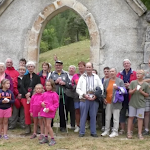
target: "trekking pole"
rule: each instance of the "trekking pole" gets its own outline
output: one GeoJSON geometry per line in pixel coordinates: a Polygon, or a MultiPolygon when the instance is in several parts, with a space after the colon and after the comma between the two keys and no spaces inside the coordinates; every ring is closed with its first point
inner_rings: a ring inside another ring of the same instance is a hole
{"type": "Polygon", "coordinates": [[[63,99],[64,111],[65,118],[66,124],[67,135],[68,135],[68,131],[67,122],[66,109],[65,103],[64,94],[63,87],[62,89],[62,93],[63,99]]]}
{"type": "MultiPolygon", "coordinates": [[[[58,106],[58,110],[57,113],[58,111],[57,116],[57,124],[56,133],[56,137],[58,133],[59,118],[59,108],[58,106]]],[[[59,88],[59,104],[60,102],[60,86],[59,88]]]]}

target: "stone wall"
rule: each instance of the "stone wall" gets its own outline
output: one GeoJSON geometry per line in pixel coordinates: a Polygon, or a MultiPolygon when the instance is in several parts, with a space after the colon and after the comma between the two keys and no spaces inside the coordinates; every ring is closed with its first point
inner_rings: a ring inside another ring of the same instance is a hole
{"type": "MultiPolygon", "coordinates": [[[[42,32],[47,22],[55,15],[69,7],[79,13],[86,22],[90,32],[91,42],[91,59],[94,64],[95,68],[99,70],[101,76],[103,75],[102,72],[104,66],[116,67],[118,71],[122,69],[122,60],[125,58],[129,58],[132,62],[132,68],[136,69],[148,61],[144,61],[144,52],[145,42],[146,30],[148,30],[148,24],[145,19],[145,15],[143,15],[146,9],[138,3],[139,4],[133,3],[130,5],[130,0],[91,0],[56,0],[58,1],[50,0],[14,0],[9,6],[3,13],[0,17],[0,61],[5,61],[6,58],[9,57],[13,58],[15,67],[17,67],[18,61],[21,57],[25,57],[29,60],[33,60],[38,62],[39,44],[42,32]],[[48,6],[51,6],[51,10],[48,11],[48,6]],[[52,10],[52,13],[48,12],[52,10]]],[[[134,0],[135,2],[140,0],[134,0]]]]}

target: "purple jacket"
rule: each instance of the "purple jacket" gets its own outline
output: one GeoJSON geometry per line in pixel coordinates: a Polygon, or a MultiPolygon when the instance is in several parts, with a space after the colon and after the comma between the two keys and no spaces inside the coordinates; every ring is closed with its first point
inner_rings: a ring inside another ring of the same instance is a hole
{"type": "Polygon", "coordinates": [[[5,79],[11,80],[10,81],[10,88],[9,89],[13,92],[14,92],[13,83],[12,79],[11,78],[8,74],[5,73],[5,79]]]}
{"type": "Polygon", "coordinates": [[[122,102],[124,101],[124,94],[127,94],[127,91],[125,87],[118,87],[118,90],[115,91],[115,95],[113,101],[113,103],[122,102]]]}

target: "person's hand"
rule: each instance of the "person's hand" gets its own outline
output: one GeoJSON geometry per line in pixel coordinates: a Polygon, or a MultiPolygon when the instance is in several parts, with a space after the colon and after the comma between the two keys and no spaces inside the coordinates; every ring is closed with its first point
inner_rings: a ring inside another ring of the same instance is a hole
{"type": "Polygon", "coordinates": [[[9,103],[5,100],[6,99],[2,100],[2,103],[9,103]]]}
{"type": "Polygon", "coordinates": [[[31,94],[30,93],[29,91],[26,95],[25,93],[26,98],[29,98],[31,94]]]}
{"type": "Polygon", "coordinates": [[[66,83],[63,81],[59,81],[60,86],[61,85],[65,85],[66,83]]]}
{"type": "Polygon", "coordinates": [[[49,112],[49,108],[46,108],[45,112],[48,113],[49,112]]]}
{"type": "Polygon", "coordinates": [[[89,99],[89,95],[88,94],[84,94],[83,97],[84,98],[88,100],[89,99]]]}
{"type": "Polygon", "coordinates": [[[115,85],[112,87],[117,90],[119,88],[117,87],[119,86],[115,85]]]}
{"type": "Polygon", "coordinates": [[[27,99],[28,104],[29,103],[30,103],[31,98],[29,96],[27,99]]]}
{"type": "Polygon", "coordinates": [[[104,98],[104,103],[107,104],[107,100],[105,99],[104,98]]]}
{"type": "Polygon", "coordinates": [[[41,104],[44,109],[46,106],[44,102],[41,103],[41,104]]]}
{"type": "Polygon", "coordinates": [[[124,84],[126,88],[127,90],[130,84],[129,82],[125,83],[124,84]]]}
{"type": "Polygon", "coordinates": [[[33,117],[33,113],[30,113],[30,116],[33,117]]]}
{"type": "Polygon", "coordinates": [[[22,98],[22,94],[18,94],[17,98],[20,99],[22,98]]]}
{"type": "Polygon", "coordinates": [[[54,61],[57,61],[58,59],[56,53],[54,56],[54,61]]]}
{"type": "Polygon", "coordinates": [[[3,98],[5,99],[1,102],[4,103],[9,103],[10,100],[7,98],[3,98]]]}
{"type": "Polygon", "coordinates": [[[58,77],[56,81],[54,82],[57,84],[61,81],[61,77],[58,77]]]}
{"type": "Polygon", "coordinates": [[[94,94],[91,98],[89,95],[89,100],[92,101],[93,101],[97,98],[96,97],[94,94]]]}

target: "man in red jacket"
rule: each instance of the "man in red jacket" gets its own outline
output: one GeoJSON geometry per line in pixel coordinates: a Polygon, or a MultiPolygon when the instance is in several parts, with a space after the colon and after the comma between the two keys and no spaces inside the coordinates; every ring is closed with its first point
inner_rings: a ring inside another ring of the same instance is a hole
{"type": "Polygon", "coordinates": [[[12,78],[13,81],[14,79],[15,78],[19,76],[19,72],[16,70],[15,69],[13,66],[13,62],[11,58],[7,58],[5,62],[6,64],[6,68],[5,72],[12,78]]]}
{"type": "Polygon", "coordinates": [[[124,82],[125,86],[127,90],[127,94],[124,95],[124,102],[122,104],[122,108],[120,114],[120,121],[121,129],[119,133],[119,134],[123,134],[125,133],[125,129],[126,115],[126,110],[128,109],[129,97],[129,88],[128,88],[130,84],[130,82],[137,79],[136,74],[136,72],[131,69],[131,61],[129,59],[125,59],[124,58],[123,63],[124,70],[118,73],[117,76],[117,77],[121,78],[124,82]]]}

